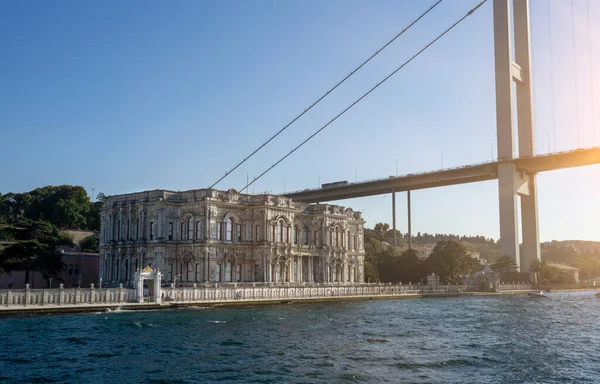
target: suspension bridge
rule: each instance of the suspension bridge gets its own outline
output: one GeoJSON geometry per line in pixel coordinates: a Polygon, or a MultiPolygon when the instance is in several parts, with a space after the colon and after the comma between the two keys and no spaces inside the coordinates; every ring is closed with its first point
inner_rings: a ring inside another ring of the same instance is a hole
{"type": "MultiPolygon", "coordinates": [[[[516,263],[524,272],[531,262],[540,259],[540,250],[536,177],[538,173],[600,163],[600,148],[596,147],[536,155],[535,150],[532,104],[532,78],[529,0],[493,0],[494,53],[496,108],[497,159],[489,162],[402,176],[385,176],[379,179],[333,185],[284,193],[288,197],[301,202],[314,203],[385,194],[392,194],[392,221],[394,232],[396,228],[396,192],[407,192],[409,240],[411,236],[410,191],[431,188],[493,180],[498,180],[500,231],[500,246],[503,253],[512,256],[516,263]]],[[[356,101],[247,185],[245,189],[293,153],[416,57],[461,21],[475,12],[487,0],[484,0],[461,19],[356,101]]],[[[211,188],[267,144],[375,56],[380,50],[267,141],[214,184],[211,188]]],[[[383,49],[405,30],[385,45],[383,49]]],[[[579,129],[577,125],[578,145],[579,141],[579,129]]],[[[425,14],[439,3],[438,1],[425,14]]]]}

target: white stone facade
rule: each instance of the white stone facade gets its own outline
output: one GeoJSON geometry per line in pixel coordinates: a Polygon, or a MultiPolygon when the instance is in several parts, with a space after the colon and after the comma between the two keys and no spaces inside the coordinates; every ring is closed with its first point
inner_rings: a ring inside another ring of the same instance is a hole
{"type": "Polygon", "coordinates": [[[234,190],[224,191],[201,189],[182,192],[156,190],[107,197],[101,210],[100,277],[106,284],[131,283],[136,270],[149,265],[153,268],[159,268],[163,275],[163,281],[185,286],[203,282],[330,283],[364,283],[364,221],[360,213],[344,207],[325,204],[310,205],[293,201],[289,198],[273,195],[254,195],[240,194],[234,190]]]}

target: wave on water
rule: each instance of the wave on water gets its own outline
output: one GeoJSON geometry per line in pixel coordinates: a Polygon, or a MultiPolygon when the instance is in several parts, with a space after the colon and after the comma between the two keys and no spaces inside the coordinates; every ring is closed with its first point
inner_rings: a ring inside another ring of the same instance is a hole
{"type": "Polygon", "coordinates": [[[207,322],[212,323],[218,324],[227,323],[227,321],[211,320],[207,322]]]}
{"type": "Polygon", "coordinates": [[[148,323],[144,323],[140,321],[135,321],[126,324],[127,326],[141,328],[153,327],[154,325],[155,324],[148,323]]]}

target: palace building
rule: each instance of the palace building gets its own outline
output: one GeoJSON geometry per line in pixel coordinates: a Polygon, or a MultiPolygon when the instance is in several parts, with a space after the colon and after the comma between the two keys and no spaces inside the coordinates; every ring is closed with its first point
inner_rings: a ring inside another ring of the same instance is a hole
{"type": "Polygon", "coordinates": [[[360,213],[337,205],[300,203],[283,196],[241,194],[234,190],[224,191],[209,189],[200,189],[181,192],[156,190],[105,197],[101,215],[100,262],[100,278],[105,285],[121,283],[131,285],[135,271],[148,266],[159,269],[163,275],[163,281],[189,287],[195,283],[265,282],[272,283],[364,283],[364,221],[360,213]]]}

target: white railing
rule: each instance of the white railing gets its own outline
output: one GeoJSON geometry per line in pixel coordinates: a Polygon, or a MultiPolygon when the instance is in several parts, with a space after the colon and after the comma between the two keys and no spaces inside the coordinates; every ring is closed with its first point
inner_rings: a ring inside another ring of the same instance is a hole
{"type": "Polygon", "coordinates": [[[135,301],[135,290],[123,288],[107,288],[103,289],[87,288],[80,288],[64,289],[61,288],[57,289],[32,289],[10,290],[0,290],[0,307],[23,306],[51,306],[89,304],[115,304],[131,302],[135,301]]]}
{"type": "Polygon", "coordinates": [[[505,283],[503,282],[499,284],[499,291],[521,291],[532,290],[534,286],[530,283],[521,282],[519,283],[505,283]]]}
{"type": "MultiPolygon", "coordinates": [[[[393,297],[425,295],[445,295],[479,291],[476,285],[440,285],[435,287],[424,285],[359,284],[355,285],[332,284],[294,285],[245,284],[239,285],[235,284],[225,285],[213,284],[193,287],[173,287],[161,288],[160,296],[163,303],[199,303],[277,301],[344,298],[393,297]]],[[[89,288],[0,290],[0,308],[35,306],[114,305],[138,302],[135,289],[119,288],[108,288],[98,289],[93,287],[89,288]]],[[[508,291],[531,290],[531,285],[526,283],[501,283],[498,291],[508,291]]]]}

